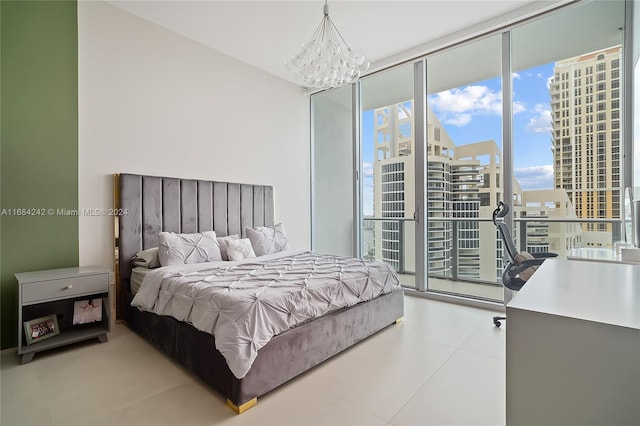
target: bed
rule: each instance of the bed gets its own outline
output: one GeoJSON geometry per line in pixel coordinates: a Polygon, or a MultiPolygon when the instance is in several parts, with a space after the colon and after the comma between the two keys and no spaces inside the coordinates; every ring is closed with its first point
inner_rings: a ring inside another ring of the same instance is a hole
{"type": "MultiPolygon", "coordinates": [[[[142,279],[163,283],[168,275],[157,271],[147,274],[137,274],[132,263],[134,256],[143,250],[159,246],[159,232],[200,233],[213,230],[219,237],[237,234],[244,239],[249,228],[274,226],[273,190],[271,186],[243,184],[128,174],[116,175],[116,199],[122,214],[117,223],[118,312],[132,330],[201,378],[224,396],[229,406],[239,414],[257,403],[257,398],[360,341],[403,318],[403,292],[393,271],[387,275],[384,292],[376,290],[367,299],[349,306],[335,305],[328,311],[312,318],[303,317],[296,322],[272,327],[274,335],[259,345],[248,368],[236,366],[215,345],[223,343],[223,334],[217,338],[191,318],[188,323],[162,313],[151,312],[131,305],[135,295],[131,288],[132,278],[137,290],[142,279]]],[[[210,269],[239,270],[245,277],[256,273],[245,271],[251,263],[268,272],[270,268],[296,269],[291,265],[314,264],[340,263],[341,273],[352,271],[353,276],[360,274],[355,268],[360,264],[366,264],[367,269],[379,269],[382,274],[386,266],[380,262],[366,263],[358,259],[342,258],[303,251],[280,252],[244,261],[183,266],[205,278],[223,274],[210,269]]],[[[296,275],[278,274],[298,286],[296,275]]],[[[353,290],[360,296],[366,290],[353,290]]],[[[370,278],[367,282],[378,282],[370,278]]]]}

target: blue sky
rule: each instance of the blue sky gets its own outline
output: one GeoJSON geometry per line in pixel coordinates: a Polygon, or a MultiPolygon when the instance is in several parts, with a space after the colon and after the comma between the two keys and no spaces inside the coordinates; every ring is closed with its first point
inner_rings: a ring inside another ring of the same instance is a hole
{"type": "MultiPolygon", "coordinates": [[[[514,107],[513,126],[515,175],[523,190],[542,189],[553,189],[550,97],[548,89],[548,83],[553,74],[554,63],[551,63],[513,74],[514,107]]],[[[429,96],[427,101],[456,146],[493,139],[501,148],[502,144],[502,109],[502,94],[499,77],[452,89],[429,96]]],[[[373,111],[365,111],[363,115],[362,122],[364,177],[363,207],[365,215],[372,214],[373,202],[372,190],[373,186],[372,172],[373,154],[373,111]]]]}

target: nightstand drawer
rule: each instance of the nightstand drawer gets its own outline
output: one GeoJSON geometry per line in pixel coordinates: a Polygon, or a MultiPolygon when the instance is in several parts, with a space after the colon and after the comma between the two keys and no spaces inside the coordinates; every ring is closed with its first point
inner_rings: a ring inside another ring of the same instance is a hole
{"type": "Polygon", "coordinates": [[[22,284],[22,304],[28,304],[34,302],[64,298],[64,299],[82,295],[95,293],[108,292],[109,286],[109,274],[98,274],[42,281],[22,284]]]}

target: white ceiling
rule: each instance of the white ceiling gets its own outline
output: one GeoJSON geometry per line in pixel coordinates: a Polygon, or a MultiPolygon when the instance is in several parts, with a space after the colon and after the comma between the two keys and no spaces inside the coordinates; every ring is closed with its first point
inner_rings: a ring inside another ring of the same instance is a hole
{"type": "MultiPolygon", "coordinates": [[[[396,62],[420,55],[436,47],[498,27],[552,8],[570,0],[425,0],[403,1],[397,0],[377,1],[361,0],[355,1],[329,0],[330,15],[335,24],[351,47],[362,51],[372,63],[371,70],[379,69],[396,62]]],[[[314,0],[282,1],[230,1],[146,0],[130,1],[112,0],[111,3],[131,13],[267,72],[287,80],[292,81],[284,65],[285,61],[299,50],[302,43],[308,41],[321,19],[324,1],[314,0]]]]}

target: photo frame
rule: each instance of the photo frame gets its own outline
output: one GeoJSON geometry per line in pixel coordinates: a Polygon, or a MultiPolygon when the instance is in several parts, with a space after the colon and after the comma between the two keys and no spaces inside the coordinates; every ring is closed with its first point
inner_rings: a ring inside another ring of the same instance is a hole
{"type": "Polygon", "coordinates": [[[24,322],[24,327],[27,345],[30,345],[60,334],[59,326],[58,328],[57,316],[54,314],[49,315],[30,320],[24,322]]]}
{"type": "Polygon", "coordinates": [[[73,321],[73,325],[87,324],[102,321],[102,298],[96,298],[92,299],[80,300],[74,302],[73,321]]]}

